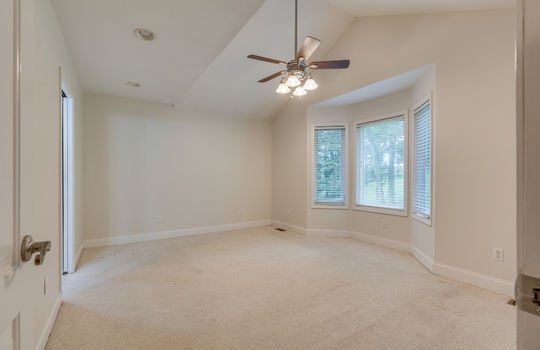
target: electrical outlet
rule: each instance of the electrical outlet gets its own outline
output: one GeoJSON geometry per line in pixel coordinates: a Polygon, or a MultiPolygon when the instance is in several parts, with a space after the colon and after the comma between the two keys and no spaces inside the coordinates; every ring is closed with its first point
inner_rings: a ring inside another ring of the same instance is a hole
{"type": "Polygon", "coordinates": [[[292,209],[289,208],[287,211],[289,217],[290,216],[292,215],[292,209]]]}
{"type": "Polygon", "coordinates": [[[499,248],[494,248],[493,251],[493,260],[499,262],[503,262],[504,260],[504,250],[499,248]]]}

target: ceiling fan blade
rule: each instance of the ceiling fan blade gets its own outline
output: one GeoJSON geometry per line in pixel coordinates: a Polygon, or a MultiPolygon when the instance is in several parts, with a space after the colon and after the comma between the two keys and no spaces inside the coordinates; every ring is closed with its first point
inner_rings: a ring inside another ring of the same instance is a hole
{"type": "Polygon", "coordinates": [[[308,66],[312,69],[344,69],[348,68],[350,64],[350,60],[333,60],[331,61],[319,61],[311,62],[308,66]]]}
{"type": "Polygon", "coordinates": [[[298,60],[301,56],[306,62],[310,58],[315,51],[316,51],[320,44],[320,40],[316,38],[308,36],[307,36],[303,44],[299,50],[296,56],[298,60]]]}
{"type": "Polygon", "coordinates": [[[277,72],[258,81],[259,83],[263,83],[269,81],[278,77],[284,74],[285,73],[287,73],[287,71],[279,71],[281,72],[277,72]]]}
{"type": "Polygon", "coordinates": [[[262,61],[271,63],[280,64],[286,65],[287,63],[284,61],[274,59],[256,55],[251,54],[247,56],[248,58],[262,61]]]}

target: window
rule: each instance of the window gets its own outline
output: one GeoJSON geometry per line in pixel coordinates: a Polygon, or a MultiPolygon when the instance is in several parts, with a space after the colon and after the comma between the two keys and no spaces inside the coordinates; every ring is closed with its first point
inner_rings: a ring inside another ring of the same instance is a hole
{"type": "Polygon", "coordinates": [[[414,110],[414,154],[413,173],[412,210],[413,216],[422,219],[428,223],[431,217],[431,103],[429,99],[428,101],[424,103],[414,110]]]}
{"type": "Polygon", "coordinates": [[[345,153],[346,149],[347,130],[345,125],[340,125],[336,126],[315,126],[313,136],[314,154],[313,152],[314,175],[314,201],[315,205],[322,205],[341,206],[345,207],[346,203],[345,189],[346,159],[345,153]]]}
{"type": "Polygon", "coordinates": [[[400,114],[388,118],[357,124],[356,183],[356,204],[358,209],[393,214],[406,215],[405,199],[406,183],[406,114],[400,114]]]}

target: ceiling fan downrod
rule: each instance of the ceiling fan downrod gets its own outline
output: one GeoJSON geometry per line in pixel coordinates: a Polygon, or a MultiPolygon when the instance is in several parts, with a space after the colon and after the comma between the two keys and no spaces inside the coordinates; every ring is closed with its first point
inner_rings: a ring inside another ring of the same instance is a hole
{"type": "Polygon", "coordinates": [[[298,39],[298,0],[295,0],[295,21],[294,40],[294,50],[293,57],[298,51],[298,47],[297,49],[298,42],[297,37],[298,39]]]}
{"type": "Polygon", "coordinates": [[[294,27],[294,54],[293,59],[286,61],[251,54],[247,56],[248,58],[284,66],[282,70],[268,76],[259,80],[260,83],[264,83],[279,77],[281,77],[281,81],[276,92],[280,94],[288,94],[294,89],[293,96],[304,96],[308,91],[316,89],[318,85],[311,76],[311,70],[330,69],[344,69],[349,68],[350,60],[316,61],[308,62],[310,58],[316,51],[320,44],[320,40],[311,36],[307,36],[301,47],[298,49],[298,0],[295,0],[294,27]]]}

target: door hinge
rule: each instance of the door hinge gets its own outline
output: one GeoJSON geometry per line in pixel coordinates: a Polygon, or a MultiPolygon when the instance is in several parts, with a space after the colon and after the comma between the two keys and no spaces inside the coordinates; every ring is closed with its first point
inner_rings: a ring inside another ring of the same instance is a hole
{"type": "Polygon", "coordinates": [[[515,295],[518,308],[524,311],[535,315],[540,316],[540,278],[537,278],[521,274],[517,277],[515,288],[515,295]]]}

